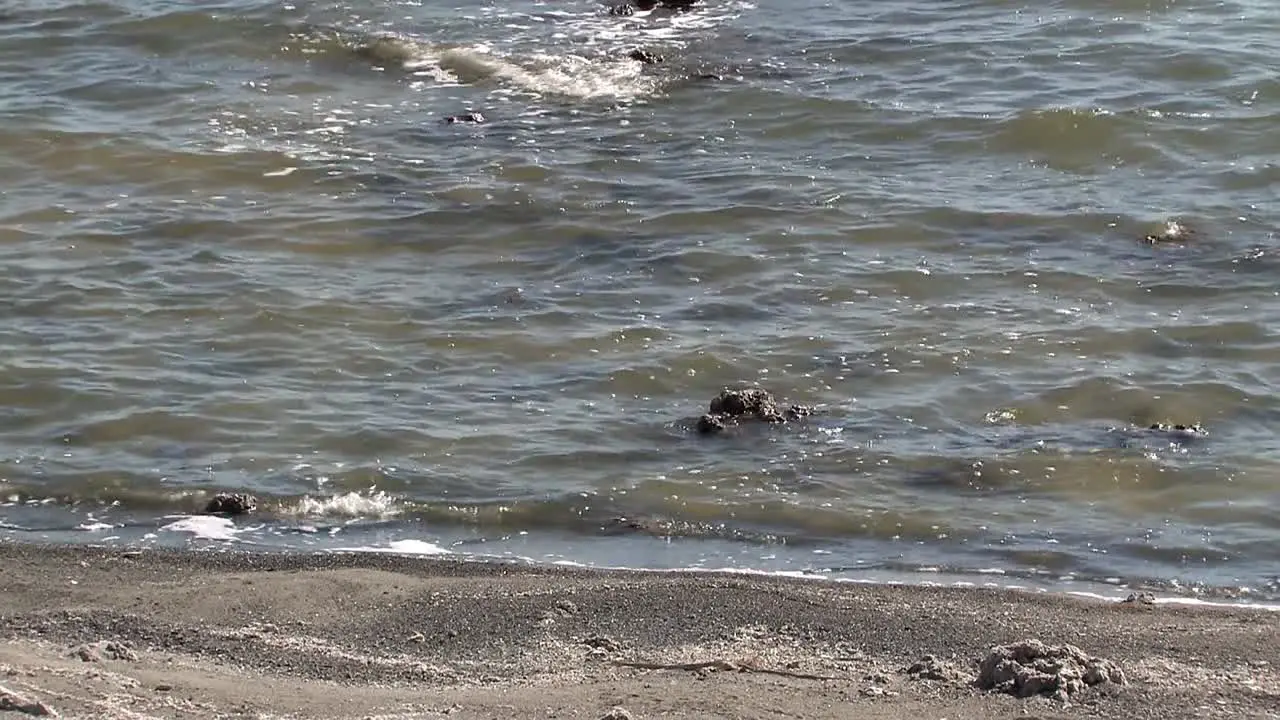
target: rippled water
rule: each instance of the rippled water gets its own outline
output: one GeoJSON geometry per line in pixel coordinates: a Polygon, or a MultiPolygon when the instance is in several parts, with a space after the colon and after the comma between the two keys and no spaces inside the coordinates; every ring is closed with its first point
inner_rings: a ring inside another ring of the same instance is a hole
{"type": "Polygon", "coordinates": [[[844,3],[707,0],[695,14],[614,18],[592,0],[469,3],[19,2],[0,11],[0,293],[8,319],[0,328],[0,539],[447,551],[641,567],[733,567],[871,577],[890,572],[1000,573],[1047,583],[1105,581],[1280,598],[1280,439],[1277,225],[1280,16],[1262,2],[1092,0],[844,3]],[[820,407],[807,423],[698,437],[687,424],[722,386],[758,382],[787,400],[820,407]],[[260,512],[231,522],[182,520],[220,489],[255,492],[260,512]],[[1189,241],[1149,245],[1141,240],[1174,218],[1196,231],[1189,241]],[[1205,437],[1146,429],[1153,423],[1203,424],[1205,437]],[[624,55],[639,46],[667,58],[645,67],[624,55]],[[479,110],[486,123],[443,123],[443,118],[479,110]]]}

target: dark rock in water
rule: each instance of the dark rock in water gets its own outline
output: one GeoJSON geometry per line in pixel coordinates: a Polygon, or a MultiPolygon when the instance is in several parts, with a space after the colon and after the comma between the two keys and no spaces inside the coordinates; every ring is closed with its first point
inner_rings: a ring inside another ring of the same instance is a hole
{"type": "Polygon", "coordinates": [[[661,63],[665,60],[662,56],[642,49],[635,49],[628,53],[627,57],[633,60],[646,64],[652,64],[661,63]]]}
{"type": "Polygon", "coordinates": [[[722,432],[727,429],[727,425],[722,417],[709,414],[704,414],[698,420],[696,428],[700,434],[716,434],[722,432]]]}
{"type": "Polygon", "coordinates": [[[447,124],[468,123],[481,123],[485,122],[485,118],[480,112],[471,112],[463,114],[448,116],[443,119],[447,124]]]}
{"type": "Polygon", "coordinates": [[[699,418],[696,427],[700,434],[717,434],[746,420],[756,420],[768,423],[781,423],[800,419],[812,414],[812,408],[799,405],[780,407],[771,393],[761,388],[751,388],[733,389],[725,388],[710,404],[708,413],[699,418]]]}
{"type": "Polygon", "coordinates": [[[230,494],[226,493],[219,493],[209,500],[204,510],[205,514],[214,514],[237,515],[246,514],[256,510],[257,502],[254,496],[241,493],[230,494]]]}
{"type": "Polygon", "coordinates": [[[782,536],[767,532],[735,527],[719,522],[693,522],[655,517],[619,517],[609,518],[598,527],[599,534],[606,536],[647,536],[664,539],[675,538],[715,539],[764,545],[786,544],[791,545],[813,544],[814,539],[792,536],[782,536]]]}
{"type": "Polygon", "coordinates": [[[696,4],[699,0],[629,0],[623,3],[610,7],[609,14],[617,16],[629,16],[634,14],[636,10],[649,11],[658,8],[679,11],[688,11],[696,4]]]}
{"type": "Polygon", "coordinates": [[[1206,436],[1207,432],[1203,427],[1198,424],[1189,425],[1160,423],[1154,423],[1147,428],[1150,430],[1188,436],[1206,436]]]}
{"type": "Polygon", "coordinates": [[[604,535],[646,534],[660,537],[669,535],[671,523],[653,519],[635,519],[624,517],[611,518],[601,529],[604,535]]]}
{"type": "Polygon", "coordinates": [[[1193,239],[1195,234],[1188,226],[1178,220],[1171,220],[1166,223],[1160,232],[1144,236],[1144,242],[1154,245],[1163,244],[1181,243],[1193,239]]]}

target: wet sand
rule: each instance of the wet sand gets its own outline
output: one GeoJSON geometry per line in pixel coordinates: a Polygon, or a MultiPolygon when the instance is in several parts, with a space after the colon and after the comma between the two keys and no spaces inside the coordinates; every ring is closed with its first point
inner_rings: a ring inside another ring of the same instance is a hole
{"type": "Polygon", "coordinates": [[[315,556],[113,551],[0,544],[0,708],[20,707],[0,718],[46,708],[74,718],[603,718],[826,718],[1280,718],[1280,612],[1111,602],[1005,590],[871,586],[737,575],[610,572],[376,555],[315,556]],[[1122,667],[1126,684],[1099,684],[1062,699],[1018,697],[974,685],[980,662],[994,646],[1029,639],[1074,646],[1122,667]],[[936,656],[927,679],[907,670],[924,655],[936,656]]]}

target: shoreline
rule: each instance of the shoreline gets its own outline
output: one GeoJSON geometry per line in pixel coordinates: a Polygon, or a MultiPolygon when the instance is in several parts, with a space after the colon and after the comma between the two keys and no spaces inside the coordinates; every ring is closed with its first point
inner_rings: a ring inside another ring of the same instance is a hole
{"type": "Polygon", "coordinates": [[[602,718],[618,705],[635,717],[982,717],[1280,718],[1280,614],[1224,604],[1125,603],[1038,591],[929,585],[887,585],[742,572],[617,570],[374,553],[314,554],[129,550],[0,543],[0,687],[25,701],[44,703],[64,717],[122,718],[269,717],[324,718],[409,717],[602,718]],[[1068,644],[1121,669],[1126,681],[1021,698],[979,685],[982,663],[996,646],[1033,640],[1056,646],[1068,644]]]}
{"type": "MultiPolygon", "coordinates": [[[[141,532],[89,538],[82,527],[60,533],[0,534],[0,545],[7,543],[40,547],[75,547],[117,550],[171,551],[181,553],[230,552],[268,554],[386,554],[438,559],[453,558],[475,562],[507,562],[579,568],[592,571],[723,573],[788,577],[839,583],[881,585],[909,585],[1008,589],[1120,600],[1131,593],[1154,592],[1159,602],[1280,610],[1280,597],[1269,583],[1263,588],[1237,584],[1208,584],[1173,576],[1095,576],[1057,575],[1032,569],[962,567],[932,564],[898,567],[847,568],[829,571],[795,569],[787,563],[772,567],[738,567],[729,563],[704,567],[705,557],[690,553],[686,564],[672,563],[668,557],[656,565],[612,563],[608,560],[626,556],[615,548],[599,561],[566,560],[519,552],[513,548],[484,553],[457,549],[467,541],[447,540],[436,542],[400,538],[386,546],[332,542],[305,545],[261,542],[259,538],[242,537],[242,533],[262,530],[261,526],[243,527],[222,516],[199,513],[167,516],[159,529],[172,531],[175,537],[159,542],[146,542],[152,535],[141,532]]],[[[661,540],[654,537],[636,537],[637,542],[661,540]]],[[[90,531],[115,530],[115,526],[105,525],[90,531]]],[[[619,537],[604,535],[600,539],[617,542],[619,537]]]]}

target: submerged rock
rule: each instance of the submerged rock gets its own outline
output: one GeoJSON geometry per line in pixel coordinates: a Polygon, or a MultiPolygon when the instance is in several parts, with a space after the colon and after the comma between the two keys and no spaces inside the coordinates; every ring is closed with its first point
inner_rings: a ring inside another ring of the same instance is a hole
{"type": "Polygon", "coordinates": [[[709,403],[709,411],[698,419],[696,426],[700,434],[717,434],[744,421],[756,420],[768,423],[782,423],[799,419],[812,414],[812,408],[800,405],[780,407],[771,393],[761,388],[725,389],[709,403]]]}
{"type": "Polygon", "coordinates": [[[1045,695],[1062,700],[1088,687],[1108,683],[1122,685],[1127,682],[1122,670],[1110,661],[1090,656],[1073,645],[1049,646],[1038,640],[1028,640],[995,647],[982,663],[977,681],[980,688],[1008,693],[1020,698],[1045,695]]]}
{"type": "Polygon", "coordinates": [[[649,11],[657,8],[681,11],[687,11],[697,4],[698,0],[630,0],[610,7],[609,14],[617,16],[631,16],[637,11],[649,11]]]}
{"type": "Polygon", "coordinates": [[[353,48],[353,52],[356,56],[379,65],[401,65],[413,59],[417,51],[417,47],[410,41],[394,36],[375,37],[367,43],[359,45],[353,48]]]}
{"type": "Polygon", "coordinates": [[[467,123],[475,123],[477,124],[485,122],[485,117],[479,112],[470,112],[462,114],[446,116],[443,121],[448,124],[467,123]]]}
{"type": "Polygon", "coordinates": [[[1194,238],[1195,232],[1179,220],[1169,220],[1158,233],[1149,234],[1144,236],[1144,242],[1154,245],[1159,244],[1180,243],[1194,238]]]}
{"type": "Polygon", "coordinates": [[[252,495],[240,493],[220,493],[211,498],[203,510],[207,514],[239,515],[253,512],[257,506],[256,498],[252,495]]]}
{"type": "Polygon", "coordinates": [[[1190,425],[1161,423],[1153,423],[1146,429],[1161,432],[1184,438],[1199,437],[1205,437],[1209,433],[1198,423],[1190,425]]]}
{"type": "Polygon", "coordinates": [[[651,64],[662,63],[665,59],[661,56],[649,51],[640,49],[634,49],[628,53],[627,57],[643,64],[651,64]]]}
{"type": "Polygon", "coordinates": [[[798,536],[784,536],[748,528],[738,528],[722,522],[694,522],[654,517],[619,517],[609,518],[598,526],[597,531],[604,536],[643,535],[659,538],[686,538],[715,539],[766,545],[784,544],[793,545],[805,545],[814,543],[817,539],[798,536]]]}

